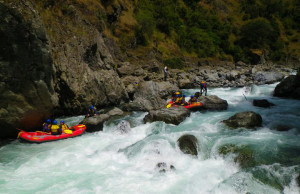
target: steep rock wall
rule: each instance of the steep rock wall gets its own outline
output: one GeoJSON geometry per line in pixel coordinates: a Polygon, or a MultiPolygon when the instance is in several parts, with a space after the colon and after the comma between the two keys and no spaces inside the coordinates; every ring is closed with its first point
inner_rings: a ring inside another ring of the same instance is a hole
{"type": "Polygon", "coordinates": [[[0,138],[7,137],[15,137],[18,128],[29,130],[39,129],[44,119],[61,115],[73,115],[84,114],[87,108],[91,104],[101,107],[116,105],[128,101],[128,95],[123,84],[115,70],[114,58],[119,52],[113,41],[105,37],[100,33],[98,28],[82,17],[81,12],[71,6],[72,20],[57,17],[51,18],[51,26],[44,12],[48,9],[39,10],[36,2],[24,0],[15,0],[11,1],[1,0],[0,5],[0,39],[1,43],[0,62],[0,138]]]}
{"type": "Polygon", "coordinates": [[[18,128],[30,129],[39,125],[42,119],[50,115],[52,109],[57,103],[54,93],[52,80],[53,76],[52,58],[49,49],[49,42],[47,38],[42,23],[36,18],[32,17],[32,21],[27,21],[17,10],[0,3],[0,40],[1,44],[0,53],[0,114],[0,137],[14,135],[18,128]]]}

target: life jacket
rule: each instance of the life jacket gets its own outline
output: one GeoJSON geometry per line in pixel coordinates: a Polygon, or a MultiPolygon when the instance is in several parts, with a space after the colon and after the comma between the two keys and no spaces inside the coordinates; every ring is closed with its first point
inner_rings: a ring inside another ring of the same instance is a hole
{"type": "Polygon", "coordinates": [[[204,88],[202,87],[206,88],[206,83],[201,83],[201,87],[204,88]]]}
{"type": "Polygon", "coordinates": [[[197,101],[197,99],[198,98],[194,97],[190,99],[190,103],[191,101],[192,103],[197,101]]]}
{"type": "Polygon", "coordinates": [[[50,127],[51,129],[51,124],[45,123],[43,123],[43,131],[49,131],[50,127]]]}
{"type": "Polygon", "coordinates": [[[52,125],[51,128],[51,132],[54,133],[58,133],[59,131],[59,126],[57,125],[52,125]]]}
{"type": "Polygon", "coordinates": [[[64,124],[60,126],[63,131],[66,130],[68,130],[69,129],[67,125],[65,124],[64,124]]]}
{"type": "Polygon", "coordinates": [[[92,115],[97,114],[97,112],[95,108],[93,109],[89,109],[89,114],[92,115]]]}
{"type": "Polygon", "coordinates": [[[182,97],[178,97],[175,101],[175,103],[177,103],[181,104],[183,99],[182,97]]]}

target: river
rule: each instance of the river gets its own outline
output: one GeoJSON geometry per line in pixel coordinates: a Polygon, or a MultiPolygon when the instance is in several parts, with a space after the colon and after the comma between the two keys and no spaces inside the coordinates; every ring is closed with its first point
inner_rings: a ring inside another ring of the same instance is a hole
{"type": "MultiPolygon", "coordinates": [[[[272,93],[276,84],[257,86],[253,85],[249,88],[209,88],[208,94],[218,96],[228,101],[229,106],[227,111],[195,112],[181,124],[177,126],[158,122],[143,124],[143,118],[147,113],[135,112],[131,115],[105,123],[103,131],[85,134],[79,137],[59,141],[40,144],[33,144],[21,143],[17,140],[0,147],[0,193],[114,193],[143,193],[147,194],[160,193],[177,194],[234,193],[269,194],[282,193],[291,194],[300,192],[296,179],[300,172],[300,101],[273,97],[272,93]],[[252,110],[262,115],[264,125],[256,130],[229,130],[221,121],[228,118],[238,112],[252,110]],[[254,167],[242,168],[234,161],[235,154],[230,154],[223,157],[219,154],[219,147],[229,144],[240,146],[246,146],[252,150],[254,158],[258,162],[254,167]],[[177,145],[177,139],[184,134],[191,134],[197,137],[199,144],[198,157],[182,154],[177,145]],[[252,106],[252,99],[265,99],[277,105],[266,109],[252,106]],[[130,121],[131,129],[129,133],[123,134],[116,130],[117,125],[122,120],[130,121]],[[165,173],[160,172],[156,166],[160,162],[175,166],[175,170],[167,169],[165,173]],[[287,125],[293,129],[283,132],[274,130],[277,125],[287,125]]],[[[73,125],[82,120],[83,116],[65,118],[66,124],[73,125]]],[[[198,90],[184,90],[185,94],[190,95],[198,90]]]]}

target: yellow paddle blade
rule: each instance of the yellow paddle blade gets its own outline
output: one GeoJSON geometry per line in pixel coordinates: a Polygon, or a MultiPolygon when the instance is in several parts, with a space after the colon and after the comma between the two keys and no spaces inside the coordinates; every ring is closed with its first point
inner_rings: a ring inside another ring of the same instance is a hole
{"type": "Polygon", "coordinates": [[[73,133],[72,130],[64,130],[64,133],[68,134],[72,134],[73,133]]]}
{"type": "Polygon", "coordinates": [[[168,108],[169,108],[173,105],[171,104],[169,104],[165,107],[168,108]]]}

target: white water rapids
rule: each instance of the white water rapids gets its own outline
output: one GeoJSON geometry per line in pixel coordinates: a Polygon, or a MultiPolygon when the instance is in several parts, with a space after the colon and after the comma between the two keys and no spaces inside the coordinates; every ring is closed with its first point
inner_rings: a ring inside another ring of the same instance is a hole
{"type": "MultiPolygon", "coordinates": [[[[136,112],[129,116],[107,122],[103,131],[92,133],[86,133],[80,137],[41,144],[33,144],[21,143],[17,140],[0,147],[0,193],[114,193],[139,193],[151,194],[155,193],[184,194],[220,193],[224,194],[241,193],[258,194],[281,193],[292,194],[300,192],[296,179],[300,171],[300,101],[276,98],[271,96],[276,84],[271,85],[253,86],[249,88],[213,88],[208,90],[208,95],[216,95],[228,101],[229,106],[227,111],[195,112],[178,126],[157,122],[144,124],[142,120],[147,113],[136,112]],[[262,115],[264,125],[256,130],[229,130],[221,121],[228,118],[234,113],[251,110],[262,115]],[[244,145],[252,148],[255,157],[260,163],[254,167],[243,169],[234,162],[234,153],[222,158],[217,149],[226,144],[244,145]],[[191,134],[197,137],[199,145],[197,158],[182,153],[179,149],[177,143],[178,138],[185,134],[191,134]],[[252,106],[252,99],[265,99],[277,105],[266,109],[252,106]],[[130,133],[124,134],[116,131],[116,126],[123,120],[130,121],[131,127],[130,133]],[[168,170],[164,173],[160,172],[155,165],[164,161],[168,166],[173,165],[176,170],[168,170]],[[280,132],[273,129],[279,125],[289,125],[292,129],[286,132],[280,132]],[[276,185],[282,185],[281,190],[276,185]]],[[[65,118],[66,123],[73,125],[82,120],[83,116],[65,118]]],[[[184,90],[185,95],[191,95],[198,90],[184,90]]]]}

